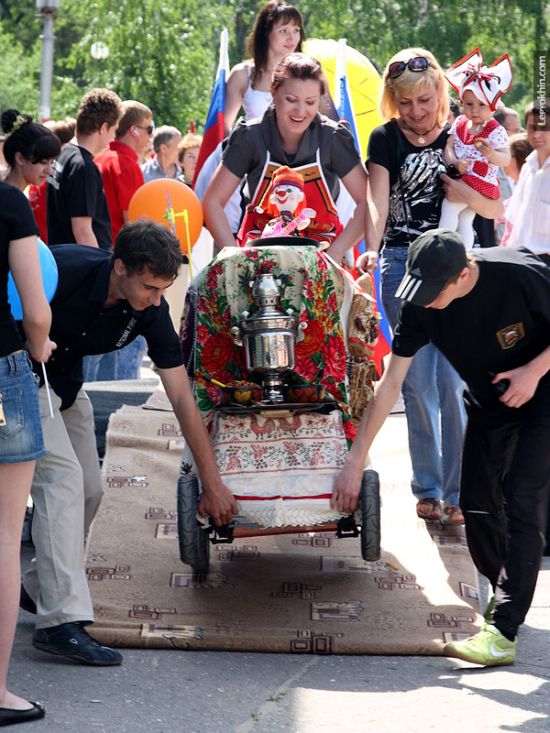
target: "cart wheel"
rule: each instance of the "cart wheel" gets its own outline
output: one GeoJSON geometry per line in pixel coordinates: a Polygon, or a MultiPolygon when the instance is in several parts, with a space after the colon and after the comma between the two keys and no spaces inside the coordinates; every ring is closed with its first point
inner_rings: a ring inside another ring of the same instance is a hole
{"type": "Polygon", "coordinates": [[[379,480],[377,472],[373,470],[368,469],[364,471],[361,486],[360,498],[361,524],[361,553],[364,560],[369,561],[377,561],[380,557],[380,503],[379,480]]]}
{"type": "Polygon", "coordinates": [[[193,578],[194,582],[203,582],[207,577],[209,566],[209,532],[202,529],[197,519],[197,511],[199,491],[199,485],[198,478],[192,474],[185,474],[179,477],[177,488],[177,503],[178,513],[177,520],[180,557],[183,563],[190,565],[194,571],[193,578]]]}

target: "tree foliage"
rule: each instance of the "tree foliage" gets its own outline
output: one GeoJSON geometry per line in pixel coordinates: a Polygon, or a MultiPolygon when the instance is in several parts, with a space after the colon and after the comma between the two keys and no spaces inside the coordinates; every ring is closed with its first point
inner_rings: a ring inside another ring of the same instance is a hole
{"type": "MultiPolygon", "coordinates": [[[[94,86],[107,86],[126,99],[137,99],[152,107],[157,124],[172,123],[186,130],[192,118],[200,125],[205,119],[218,57],[219,33],[224,26],[229,29],[231,63],[243,58],[246,38],[260,4],[255,0],[162,0],[85,0],[62,0],[55,21],[55,64],[52,94],[52,115],[58,117],[75,113],[82,94],[94,86]],[[110,52],[107,60],[92,59],[90,49],[95,40],[105,42],[110,52]]],[[[303,0],[295,4],[303,11],[308,37],[347,38],[349,44],[365,53],[380,69],[398,49],[411,46],[428,47],[445,67],[478,45],[489,63],[507,51],[511,56],[515,74],[513,88],[504,101],[521,107],[531,97],[532,50],[549,48],[550,4],[548,0],[431,0],[303,0]]],[[[0,81],[0,104],[36,113],[38,104],[41,19],[37,14],[35,0],[0,0],[0,49],[3,71],[0,81]]]]}
{"type": "Polygon", "coordinates": [[[6,32],[0,25],[0,55],[3,71],[0,75],[0,109],[13,108],[23,111],[29,110],[35,113],[38,107],[39,91],[40,48],[36,43],[26,50],[12,34],[6,32]],[[9,70],[18,70],[13,77],[9,70]]]}

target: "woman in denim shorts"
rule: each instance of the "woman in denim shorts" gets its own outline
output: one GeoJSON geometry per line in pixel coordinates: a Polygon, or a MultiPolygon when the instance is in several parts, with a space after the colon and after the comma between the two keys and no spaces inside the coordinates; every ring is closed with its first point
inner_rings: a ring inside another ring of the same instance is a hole
{"type": "MultiPolygon", "coordinates": [[[[7,674],[17,619],[20,587],[20,540],[24,515],[36,459],[44,455],[44,450],[38,405],[37,384],[31,368],[28,354],[38,361],[47,361],[55,345],[48,338],[51,314],[42,284],[36,235],[37,230],[28,201],[19,188],[0,182],[0,727],[44,717],[44,708],[7,690],[7,674]],[[7,299],[7,283],[10,270],[19,293],[23,312],[22,325],[23,337],[16,326],[7,299]]],[[[18,115],[6,118],[3,113],[1,122],[5,132],[11,132],[5,143],[9,158],[19,165],[39,168],[43,159],[39,142],[44,133],[33,128],[43,128],[18,115]]]]}

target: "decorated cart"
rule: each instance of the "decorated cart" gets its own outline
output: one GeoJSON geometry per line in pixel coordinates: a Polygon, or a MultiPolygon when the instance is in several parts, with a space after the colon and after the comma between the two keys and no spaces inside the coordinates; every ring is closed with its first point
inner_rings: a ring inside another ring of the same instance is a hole
{"type": "Polygon", "coordinates": [[[358,510],[352,515],[344,515],[329,506],[333,482],[340,470],[355,433],[355,425],[372,392],[375,369],[371,358],[377,332],[377,317],[372,298],[310,239],[278,237],[258,240],[245,248],[225,248],[197,278],[189,292],[182,338],[198,404],[209,429],[222,478],[239,502],[240,512],[229,526],[218,527],[196,515],[201,488],[190,451],[184,454],[178,486],[178,529],[182,561],[192,566],[197,580],[204,579],[209,567],[209,544],[260,535],[296,532],[335,531],[339,537],[360,537],[362,556],[367,562],[380,558],[380,507],[378,474],[370,467],[365,467],[358,510]]]}

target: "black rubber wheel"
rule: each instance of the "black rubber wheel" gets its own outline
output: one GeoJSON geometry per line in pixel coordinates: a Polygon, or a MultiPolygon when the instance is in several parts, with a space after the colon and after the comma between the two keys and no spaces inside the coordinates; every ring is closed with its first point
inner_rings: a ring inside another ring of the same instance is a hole
{"type": "Polygon", "coordinates": [[[361,485],[360,498],[361,524],[360,539],[361,537],[361,553],[364,560],[370,562],[379,560],[381,552],[380,547],[381,537],[380,524],[380,491],[379,478],[377,472],[370,469],[364,471],[361,485]]]}
{"type": "Polygon", "coordinates": [[[202,529],[197,519],[197,511],[199,492],[199,485],[198,478],[192,474],[184,474],[179,477],[177,488],[177,517],[179,552],[182,562],[191,566],[194,571],[194,580],[201,581],[205,579],[209,568],[209,554],[210,548],[209,533],[202,529]]]}

